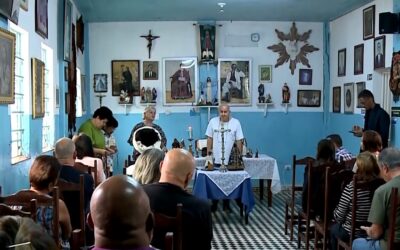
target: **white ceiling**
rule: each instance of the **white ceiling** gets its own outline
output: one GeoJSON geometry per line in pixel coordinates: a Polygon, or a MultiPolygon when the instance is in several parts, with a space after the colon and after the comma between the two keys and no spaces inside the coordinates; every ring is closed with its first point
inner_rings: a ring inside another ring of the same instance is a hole
{"type": "Polygon", "coordinates": [[[85,22],[139,21],[247,21],[302,21],[319,22],[332,20],[372,1],[373,0],[74,0],[83,15],[85,22]],[[224,12],[220,12],[220,8],[217,2],[225,2],[224,12]]]}

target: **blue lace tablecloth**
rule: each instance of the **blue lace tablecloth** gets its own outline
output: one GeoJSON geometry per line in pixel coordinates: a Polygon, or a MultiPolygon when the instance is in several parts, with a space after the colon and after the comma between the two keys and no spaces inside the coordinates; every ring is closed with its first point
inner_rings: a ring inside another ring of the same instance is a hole
{"type": "MultiPolygon", "coordinates": [[[[245,166],[245,171],[249,174],[252,179],[269,179],[272,181],[271,188],[272,193],[276,194],[281,191],[281,186],[279,173],[277,164],[276,159],[264,154],[260,154],[258,158],[249,158],[243,157],[243,161],[245,166]]],[[[205,157],[199,157],[195,159],[196,167],[203,168],[205,163],[205,157]]]]}

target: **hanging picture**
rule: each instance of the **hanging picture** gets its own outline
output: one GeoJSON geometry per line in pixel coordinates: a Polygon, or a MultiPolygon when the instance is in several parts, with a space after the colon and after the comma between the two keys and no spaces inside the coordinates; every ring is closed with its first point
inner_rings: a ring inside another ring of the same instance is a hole
{"type": "Polygon", "coordinates": [[[82,112],[85,112],[86,110],[86,87],[85,87],[86,85],[85,81],[86,79],[85,75],[81,74],[81,98],[82,108],[82,112]]]}
{"type": "Polygon", "coordinates": [[[13,2],[11,14],[10,20],[16,24],[18,25],[19,15],[20,6],[20,2],[19,1],[21,0],[14,0],[13,2]]]}
{"type": "Polygon", "coordinates": [[[111,62],[112,68],[112,96],[119,96],[122,94],[126,93],[130,96],[140,96],[140,60],[114,60],[111,62]]]}
{"type": "Polygon", "coordinates": [[[375,5],[373,5],[366,8],[363,11],[363,39],[366,40],[372,38],[374,38],[375,26],[375,5]]]}
{"type": "Polygon", "coordinates": [[[200,55],[201,61],[211,61],[215,60],[215,30],[216,30],[214,25],[201,25],[199,26],[200,34],[201,56],[200,55]]]}
{"type": "Polygon", "coordinates": [[[361,105],[360,100],[358,98],[359,93],[366,88],[366,83],[364,82],[357,82],[356,85],[356,89],[357,93],[356,91],[357,103],[357,108],[363,108],[363,105],[361,105]]]}
{"type": "Polygon", "coordinates": [[[15,44],[16,38],[15,34],[8,31],[0,28],[0,104],[9,104],[14,103],[14,93],[15,71],[15,67],[14,69],[15,61],[15,44]]]}
{"type": "Polygon", "coordinates": [[[222,104],[227,104],[239,106],[244,106],[251,105],[251,92],[252,88],[251,83],[251,59],[235,58],[227,58],[225,59],[219,59],[218,62],[219,96],[222,104]]]}
{"type": "Polygon", "coordinates": [[[356,75],[363,74],[363,70],[364,50],[364,44],[361,44],[354,46],[354,75],[356,75]]]}
{"type": "Polygon", "coordinates": [[[64,60],[67,61],[71,61],[72,47],[71,37],[72,33],[72,19],[71,21],[72,13],[72,4],[70,0],[65,0],[64,9],[64,31],[63,48],[64,60]]]}
{"type": "Polygon", "coordinates": [[[94,83],[93,88],[94,86],[94,92],[107,92],[108,89],[107,74],[94,74],[94,83]]]}
{"type": "Polygon", "coordinates": [[[332,100],[333,100],[332,108],[334,113],[340,113],[341,111],[341,87],[339,86],[337,87],[333,87],[333,96],[332,100]]]}
{"type": "Polygon", "coordinates": [[[163,101],[164,105],[193,105],[196,101],[198,85],[198,78],[197,57],[187,57],[185,58],[163,58],[163,101]]]}
{"type": "Polygon", "coordinates": [[[39,118],[44,116],[45,109],[44,104],[44,70],[45,66],[43,62],[38,59],[34,58],[32,58],[32,103],[33,111],[32,109],[33,118],[39,118]]]}
{"type": "Polygon", "coordinates": [[[142,66],[143,72],[143,80],[158,80],[159,74],[159,68],[158,61],[143,61],[143,68],[142,66]]]}
{"type": "Polygon", "coordinates": [[[312,85],[312,69],[300,69],[299,72],[299,85],[312,85]]]}
{"type": "Polygon", "coordinates": [[[392,60],[391,65],[390,77],[389,84],[390,89],[394,96],[399,96],[400,94],[400,52],[393,52],[392,60]]]}
{"type": "Polygon", "coordinates": [[[259,82],[262,83],[271,83],[272,81],[272,65],[259,65],[259,82]]]}
{"type": "Polygon", "coordinates": [[[321,91],[319,90],[298,90],[297,101],[297,106],[300,107],[320,107],[321,103],[321,91]]]}
{"type": "Polygon", "coordinates": [[[347,83],[345,84],[344,85],[344,113],[349,113],[349,114],[354,112],[354,83],[347,83]]]}
{"type": "Polygon", "coordinates": [[[21,0],[1,0],[0,3],[0,15],[2,15],[4,16],[15,23],[16,24],[18,24],[19,12],[20,3],[19,1],[21,0]]]}
{"type": "Polygon", "coordinates": [[[217,66],[213,64],[211,65],[203,64],[199,64],[199,87],[198,94],[199,92],[198,98],[196,104],[200,106],[218,106],[219,102],[218,97],[218,85],[217,70],[217,66]]]}
{"type": "Polygon", "coordinates": [[[374,39],[374,69],[384,68],[385,66],[385,36],[381,36],[374,39]]]}
{"type": "Polygon", "coordinates": [[[346,74],[346,50],[345,48],[338,51],[338,76],[345,76],[346,74]]]}
{"type": "Polygon", "coordinates": [[[35,31],[44,38],[48,38],[48,0],[36,0],[35,11],[35,31]]]}

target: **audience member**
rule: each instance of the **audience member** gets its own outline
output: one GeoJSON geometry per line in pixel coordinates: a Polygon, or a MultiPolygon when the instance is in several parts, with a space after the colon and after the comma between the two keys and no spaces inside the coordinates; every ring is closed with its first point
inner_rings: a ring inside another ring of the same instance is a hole
{"type": "MultiPolygon", "coordinates": [[[[178,203],[183,204],[183,241],[182,246],[184,250],[202,250],[211,249],[212,229],[212,222],[210,206],[207,201],[199,199],[185,191],[192,177],[195,167],[195,162],[193,156],[187,151],[183,149],[172,149],[166,155],[164,161],[161,166],[161,177],[159,183],[144,185],[143,187],[149,197],[151,207],[154,212],[161,213],[170,216],[176,216],[176,207],[178,203]]],[[[152,244],[158,248],[163,248],[164,237],[166,232],[160,232],[155,229],[152,244]]]]}
{"type": "Polygon", "coordinates": [[[57,250],[59,249],[50,235],[43,231],[41,227],[37,224],[30,218],[24,218],[17,216],[4,216],[0,218],[0,249],[14,249],[13,246],[18,245],[15,249],[22,250],[57,250]]]}
{"type": "Polygon", "coordinates": [[[154,220],[150,208],[149,200],[146,194],[138,183],[131,178],[125,176],[118,175],[109,178],[97,187],[93,194],[90,205],[91,211],[88,217],[88,224],[94,229],[95,239],[95,246],[92,250],[130,249],[133,250],[149,250],[154,248],[149,247],[152,235],[152,231],[154,226],[154,220]]]}
{"type": "Polygon", "coordinates": [[[331,140],[335,148],[335,160],[338,162],[351,160],[353,157],[353,155],[343,146],[342,139],[339,134],[332,134],[327,136],[328,137],[326,138],[331,140]]]}
{"type": "MultiPolygon", "coordinates": [[[[361,151],[364,152],[369,152],[373,154],[376,158],[378,157],[380,152],[382,149],[382,143],[381,136],[375,131],[371,130],[367,130],[362,133],[361,144],[361,151]]],[[[357,163],[356,161],[353,168],[353,172],[356,173],[357,171],[357,163]]]]}
{"type": "Polygon", "coordinates": [[[126,174],[134,176],[132,177],[141,184],[149,184],[158,182],[161,176],[160,169],[162,162],[164,159],[165,153],[161,150],[156,148],[152,148],[144,151],[138,158],[133,166],[129,167],[126,174]]]}
{"type": "Polygon", "coordinates": [[[92,118],[83,123],[80,127],[78,131],[79,133],[83,133],[90,137],[92,141],[93,146],[94,150],[94,153],[103,156],[106,154],[114,154],[114,150],[105,147],[105,138],[102,130],[105,126],[107,122],[113,115],[112,111],[108,107],[102,106],[95,111],[92,118]]]}
{"type": "MultiPolygon", "coordinates": [[[[352,249],[357,250],[364,250],[373,249],[377,250],[382,249],[387,249],[388,232],[388,228],[390,208],[390,196],[392,188],[400,188],[400,150],[395,148],[385,148],[380,154],[378,158],[379,168],[380,166],[380,176],[387,182],[375,191],[372,201],[371,208],[369,214],[368,221],[373,224],[369,227],[365,226],[361,226],[361,229],[364,230],[368,238],[359,238],[353,241],[352,249]]],[[[400,241],[400,217],[397,216],[396,224],[395,241],[400,241]]]]}
{"type": "MultiPolygon", "coordinates": [[[[357,176],[357,182],[361,183],[368,183],[368,188],[361,189],[357,189],[357,195],[356,220],[357,224],[355,231],[355,238],[366,237],[365,233],[357,225],[366,225],[368,216],[371,205],[373,194],[378,187],[385,182],[379,178],[379,168],[376,157],[371,152],[363,152],[357,156],[357,166],[359,166],[356,174],[357,176]]],[[[352,200],[354,189],[354,183],[351,181],[344,189],[339,202],[334,212],[334,218],[336,223],[332,225],[330,232],[331,238],[331,249],[337,249],[337,238],[338,238],[348,243],[350,237],[352,222],[352,200]]]]}
{"type": "MultiPolygon", "coordinates": [[[[101,159],[95,157],[91,139],[86,135],[82,133],[81,134],[73,138],[74,143],[75,141],[76,152],[76,156],[75,163],[81,163],[90,167],[95,167],[95,161],[96,163],[96,167],[95,171],[97,171],[97,178],[96,183],[100,183],[104,181],[105,180],[105,176],[103,162],[101,159]]],[[[94,173],[92,177],[94,178],[94,173]]]]}
{"type": "MultiPolygon", "coordinates": [[[[30,186],[31,184],[30,190],[40,195],[51,197],[48,195],[51,191],[51,190],[58,180],[58,176],[61,168],[60,164],[55,157],[46,155],[39,155],[34,161],[30,169],[29,176],[30,186]]],[[[67,208],[64,202],[60,198],[59,203],[59,222],[61,230],[61,237],[67,246],[69,237],[70,239],[71,229],[71,225],[70,216],[67,208]]],[[[37,221],[45,228],[48,233],[52,235],[53,207],[38,207],[37,214],[37,221]]]]}
{"type": "Polygon", "coordinates": [[[112,116],[107,122],[105,127],[103,128],[105,139],[106,148],[109,148],[115,152],[114,154],[107,154],[107,167],[109,167],[110,173],[111,176],[113,172],[113,159],[115,154],[118,150],[116,143],[116,140],[113,134],[115,130],[118,126],[119,125],[117,120],[112,116]]]}
{"type": "MultiPolygon", "coordinates": [[[[93,178],[89,174],[81,172],[74,167],[76,154],[74,142],[70,139],[65,137],[58,140],[55,145],[55,155],[58,160],[62,166],[60,172],[59,178],[69,182],[79,183],[81,174],[85,175],[84,176],[84,204],[86,213],[89,212],[89,204],[93,191],[93,178]]],[[[72,226],[74,230],[75,229],[80,228],[79,213],[79,202],[77,202],[76,195],[69,192],[64,195],[64,200],[70,213],[72,226]]]]}

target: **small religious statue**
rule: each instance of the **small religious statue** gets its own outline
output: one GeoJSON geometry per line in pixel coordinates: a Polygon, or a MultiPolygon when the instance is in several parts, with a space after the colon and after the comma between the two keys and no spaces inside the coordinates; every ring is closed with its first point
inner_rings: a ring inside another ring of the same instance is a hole
{"type": "Polygon", "coordinates": [[[259,153],[257,148],[255,155],[255,158],[259,158],[259,153]]]}
{"type": "Polygon", "coordinates": [[[213,157],[211,152],[210,151],[206,157],[205,162],[204,168],[205,166],[205,170],[209,171],[213,171],[213,157]]]}
{"type": "Polygon", "coordinates": [[[199,106],[204,105],[206,104],[205,100],[204,91],[201,91],[201,93],[198,101],[198,105],[201,105],[199,106]]]}
{"type": "Polygon", "coordinates": [[[282,88],[282,103],[289,103],[290,101],[290,90],[287,84],[288,83],[284,83],[283,87],[282,88]]]}
{"type": "Polygon", "coordinates": [[[172,144],[172,148],[180,148],[180,144],[178,140],[175,138],[174,139],[172,144]]]}
{"type": "Polygon", "coordinates": [[[270,94],[267,94],[266,101],[266,103],[272,103],[272,98],[270,94]]]}
{"type": "Polygon", "coordinates": [[[140,91],[141,102],[144,103],[145,101],[145,89],[143,86],[140,91]]]}
{"type": "Polygon", "coordinates": [[[150,87],[148,87],[145,92],[145,102],[148,103],[152,101],[152,91],[150,87]]]}
{"type": "Polygon", "coordinates": [[[151,34],[151,30],[149,30],[149,34],[147,35],[142,35],[141,37],[145,38],[148,42],[148,46],[147,44],[149,58],[150,60],[151,55],[152,41],[160,37],[161,36],[154,36],[151,34]]]}
{"type": "Polygon", "coordinates": [[[206,104],[208,105],[212,105],[212,84],[211,77],[207,77],[206,84],[207,93],[207,97],[206,104]]]}
{"type": "Polygon", "coordinates": [[[156,103],[157,95],[157,91],[154,87],[152,90],[152,102],[155,103],[156,103]]]}
{"type": "Polygon", "coordinates": [[[265,91],[264,84],[260,83],[258,87],[258,94],[259,92],[258,101],[260,103],[265,103],[265,98],[264,93],[265,91]]]}
{"type": "Polygon", "coordinates": [[[119,103],[131,103],[131,98],[128,93],[129,92],[127,92],[123,90],[121,90],[119,101],[119,103]]]}

